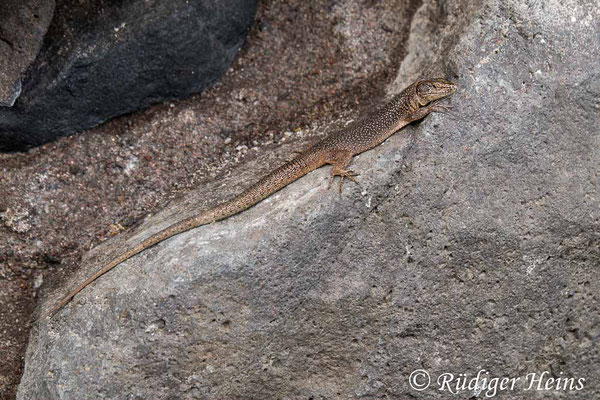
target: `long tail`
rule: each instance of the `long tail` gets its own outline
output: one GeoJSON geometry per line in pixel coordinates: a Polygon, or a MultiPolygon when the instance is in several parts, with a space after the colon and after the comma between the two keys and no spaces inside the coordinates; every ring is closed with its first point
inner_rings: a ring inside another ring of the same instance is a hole
{"type": "Polygon", "coordinates": [[[229,217],[247,209],[311,171],[325,164],[324,158],[313,152],[312,154],[304,153],[271,173],[232,199],[210,209],[206,210],[172,225],[151,236],[120,255],[101,268],[65,296],[48,312],[41,317],[48,317],[53,315],[71,300],[78,293],[101,276],[109,271],[124,261],[130,258],[162,241],[185,231],[229,217]]]}

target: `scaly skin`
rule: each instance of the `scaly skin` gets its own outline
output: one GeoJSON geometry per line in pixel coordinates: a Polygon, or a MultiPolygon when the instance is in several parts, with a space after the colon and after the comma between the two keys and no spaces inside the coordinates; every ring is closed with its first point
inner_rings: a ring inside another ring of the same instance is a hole
{"type": "Polygon", "coordinates": [[[441,79],[416,81],[396,96],[385,106],[372,116],[331,135],[302,153],[293,160],[278,168],[232,199],[172,225],[142,241],[104,266],[65,296],[47,315],[52,315],[66,304],[83,289],[98,278],[124,261],[152,246],[182,232],[229,217],[249,208],[308,173],[326,164],[332,164],[330,184],[336,175],[340,177],[340,192],[344,178],[354,180],[354,173],[346,168],[352,157],[378,145],[406,125],[422,118],[434,111],[444,108],[434,102],[456,92],[456,85],[441,79]]]}

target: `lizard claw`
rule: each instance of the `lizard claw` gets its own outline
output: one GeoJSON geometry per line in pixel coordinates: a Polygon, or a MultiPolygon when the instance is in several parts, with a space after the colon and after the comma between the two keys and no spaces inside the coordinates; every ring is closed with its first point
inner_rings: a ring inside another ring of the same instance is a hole
{"type": "Polygon", "coordinates": [[[331,176],[329,182],[328,189],[330,188],[334,180],[335,176],[339,176],[340,177],[339,188],[339,192],[341,195],[344,179],[346,178],[358,184],[358,182],[354,177],[358,176],[360,175],[351,170],[338,169],[334,169],[333,171],[332,169],[331,176]]]}
{"type": "Polygon", "coordinates": [[[441,104],[441,101],[437,101],[430,104],[429,109],[432,112],[442,112],[440,113],[446,112],[452,109],[453,107],[447,104],[441,104]]]}

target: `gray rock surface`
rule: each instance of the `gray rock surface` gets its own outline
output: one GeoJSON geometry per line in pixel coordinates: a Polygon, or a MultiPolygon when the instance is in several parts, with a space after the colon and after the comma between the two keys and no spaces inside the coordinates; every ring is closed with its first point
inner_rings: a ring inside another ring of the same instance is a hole
{"type": "MultiPolygon", "coordinates": [[[[600,259],[600,125],[599,8],[585,1],[527,1],[439,2],[425,1],[413,19],[407,57],[402,64],[392,92],[409,83],[423,71],[442,70],[460,85],[448,114],[435,114],[353,161],[353,168],[361,173],[361,188],[348,184],[343,197],[326,190],[327,169],[317,170],[246,212],[222,222],[184,233],[130,260],[89,287],[51,321],[42,321],[32,332],[18,398],[238,399],[461,398],[591,399],[600,397],[600,285],[598,278],[600,259]],[[474,378],[480,370],[490,371],[488,377],[520,379],[512,390],[472,388],[453,394],[439,390],[438,379],[444,372],[474,378]],[[431,375],[431,385],[421,392],[411,388],[409,376],[419,368],[431,375]],[[543,390],[527,389],[532,377],[560,379],[543,390]]],[[[215,182],[142,224],[132,235],[123,235],[91,251],[71,286],[95,270],[102,259],[196,210],[206,193],[219,189],[224,197],[239,189],[234,185],[268,166],[273,155],[267,155],[222,182],[215,182]]],[[[56,293],[41,305],[47,308],[62,293],[56,293]]]]}
{"type": "Polygon", "coordinates": [[[0,6],[0,107],[11,107],[19,96],[21,92],[22,80],[29,65],[33,62],[41,47],[44,36],[52,19],[55,6],[54,0],[3,0],[0,6]]]}
{"type": "Polygon", "coordinates": [[[56,17],[48,33],[46,44],[23,82],[21,95],[13,107],[0,109],[0,151],[20,150],[92,127],[112,117],[134,111],[154,103],[198,93],[215,81],[226,71],[243,42],[246,30],[252,21],[256,6],[255,0],[183,0],[161,1],[130,0],[119,2],[100,0],[84,3],[68,0],[57,4],[56,17]]]}

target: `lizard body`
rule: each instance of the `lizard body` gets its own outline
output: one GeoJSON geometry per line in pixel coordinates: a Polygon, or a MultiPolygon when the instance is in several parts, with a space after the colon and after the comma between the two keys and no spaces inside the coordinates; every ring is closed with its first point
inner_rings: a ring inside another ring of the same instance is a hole
{"type": "Polygon", "coordinates": [[[453,94],[456,89],[456,85],[441,79],[416,81],[393,98],[390,102],[370,117],[332,134],[308,149],[289,162],[278,168],[230,200],[176,223],[147,238],[111,261],[71,291],[56,304],[47,315],[52,315],[66,304],[83,289],[98,278],[124,261],[152,246],[182,232],[229,217],[249,208],[308,173],[326,164],[332,164],[330,184],[336,175],[340,177],[340,192],[344,178],[354,180],[354,173],[346,168],[352,157],[378,145],[407,124],[421,119],[433,111],[443,109],[435,101],[453,94]]]}

